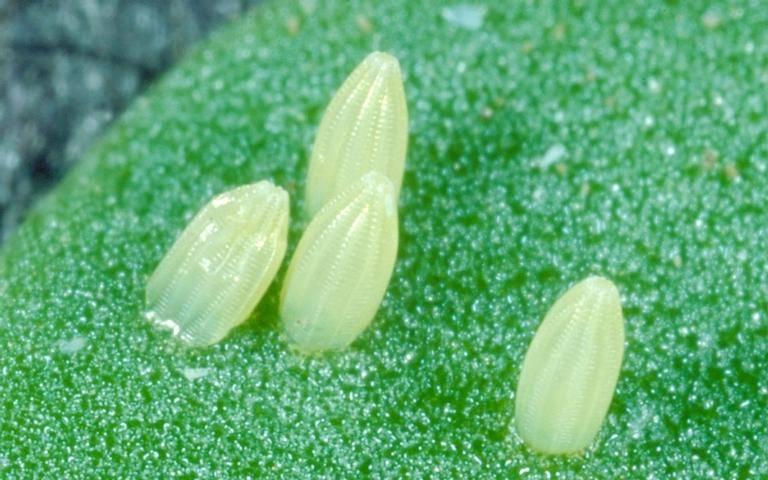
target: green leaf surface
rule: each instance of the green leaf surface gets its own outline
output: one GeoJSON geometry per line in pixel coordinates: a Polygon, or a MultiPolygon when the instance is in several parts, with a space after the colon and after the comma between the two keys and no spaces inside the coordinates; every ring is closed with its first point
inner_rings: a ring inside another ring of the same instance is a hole
{"type": "Polygon", "coordinates": [[[596,2],[488,2],[487,14],[469,8],[470,21],[459,21],[437,1],[272,2],[214,36],[133,105],[55,192],[45,199],[4,248],[0,262],[0,473],[5,478],[245,478],[758,478],[768,475],[768,269],[766,261],[768,170],[768,9],[763,1],[701,2],[614,1],[596,2]],[[374,324],[348,351],[305,360],[290,351],[282,339],[276,311],[278,284],[272,287],[252,318],[222,343],[202,351],[186,350],[142,319],[145,280],[188,220],[214,194],[243,183],[270,178],[292,193],[292,246],[305,223],[300,217],[309,150],[324,107],[347,74],[372,49],[389,50],[402,62],[411,117],[411,138],[400,206],[401,244],[393,280],[374,324]],[[620,287],[626,320],[627,350],[616,395],[596,443],[580,457],[544,457],[530,452],[514,433],[514,393],[524,352],[546,310],[565,288],[590,274],[606,275],[620,287]]]}

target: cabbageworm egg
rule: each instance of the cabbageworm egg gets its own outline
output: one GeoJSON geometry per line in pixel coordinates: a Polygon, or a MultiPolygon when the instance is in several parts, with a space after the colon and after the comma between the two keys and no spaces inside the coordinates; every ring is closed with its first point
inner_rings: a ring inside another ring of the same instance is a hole
{"type": "Polygon", "coordinates": [[[198,213],[181,234],[150,277],[146,288],[147,318],[159,325],[170,328],[176,336],[189,345],[204,346],[218,342],[234,327],[247,319],[273,279],[285,254],[289,213],[289,200],[287,192],[267,181],[239,187],[216,196],[198,213]]]}
{"type": "Polygon", "coordinates": [[[370,324],[383,298],[394,267],[398,242],[398,223],[395,188],[387,177],[377,172],[370,172],[359,179],[323,207],[313,219],[300,240],[287,272],[282,290],[280,312],[288,340],[302,352],[311,353],[345,348],[370,324]]]}
{"type": "Polygon", "coordinates": [[[575,284],[555,302],[540,325],[525,356],[516,394],[515,421],[518,433],[531,448],[542,453],[559,454],[577,453],[588,447],[597,434],[606,416],[617,383],[624,350],[624,325],[618,289],[610,280],[595,275],[575,284]]]}
{"type": "Polygon", "coordinates": [[[310,158],[306,190],[306,210],[310,218],[327,202],[369,171],[377,171],[388,177],[393,186],[395,199],[399,192],[404,169],[408,136],[408,115],[402,78],[399,62],[391,55],[381,52],[373,52],[352,72],[332,99],[321,120],[310,158]]]}

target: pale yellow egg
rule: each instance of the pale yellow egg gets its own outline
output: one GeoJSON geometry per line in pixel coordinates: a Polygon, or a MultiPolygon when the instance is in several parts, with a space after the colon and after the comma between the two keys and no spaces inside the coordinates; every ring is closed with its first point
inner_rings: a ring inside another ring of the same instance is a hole
{"type": "Polygon", "coordinates": [[[280,311],[286,335],[291,343],[300,350],[308,353],[343,349],[358,337],[372,321],[384,295],[394,267],[398,242],[398,223],[395,190],[390,179],[377,172],[369,172],[324,206],[311,222],[301,239],[287,271],[282,291],[280,311]]]}
{"type": "Polygon", "coordinates": [[[535,335],[525,356],[517,388],[515,418],[516,428],[522,439],[534,450],[550,454],[564,454],[581,452],[591,444],[604,421],[615,390],[624,351],[624,325],[618,289],[609,279],[592,276],[573,286],[558,299],[546,315],[535,335]]]}
{"type": "Polygon", "coordinates": [[[147,306],[146,315],[153,322],[169,329],[185,343],[195,346],[206,346],[220,341],[234,327],[247,319],[273,279],[285,254],[289,213],[289,200],[287,192],[267,181],[236,188],[217,196],[205,205],[180,235],[149,279],[146,289],[147,306]]]}
{"type": "Polygon", "coordinates": [[[377,171],[387,176],[393,185],[395,199],[398,195],[404,170],[408,136],[408,113],[399,61],[391,55],[381,52],[373,52],[367,56],[345,81],[331,101],[321,120],[311,155],[306,186],[305,207],[310,217],[320,210],[323,205],[369,171],[377,171]]]}

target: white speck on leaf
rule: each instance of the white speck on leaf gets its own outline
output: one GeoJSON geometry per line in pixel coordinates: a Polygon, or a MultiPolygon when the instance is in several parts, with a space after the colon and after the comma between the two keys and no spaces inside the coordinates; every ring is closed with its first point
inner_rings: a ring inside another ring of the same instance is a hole
{"type": "Polygon", "coordinates": [[[194,381],[204,377],[210,373],[211,369],[209,368],[184,368],[182,372],[185,378],[190,381],[194,381]]]}
{"type": "Polygon", "coordinates": [[[488,8],[484,5],[459,4],[451,6],[444,7],[441,12],[442,18],[451,25],[470,30],[477,30],[482,27],[488,8]]]}
{"type": "Polygon", "coordinates": [[[299,0],[299,4],[301,8],[306,15],[310,15],[314,13],[317,7],[317,0],[299,0]]]}
{"type": "Polygon", "coordinates": [[[649,128],[653,126],[655,122],[655,121],[654,117],[650,115],[646,115],[643,120],[643,125],[645,128],[649,128]]]}
{"type": "Polygon", "coordinates": [[[656,94],[660,93],[662,89],[662,85],[658,79],[654,78],[650,78],[648,81],[648,87],[651,92],[655,94],[656,94]]]}
{"type": "Polygon", "coordinates": [[[723,19],[718,12],[709,10],[701,18],[701,22],[707,29],[712,30],[716,29],[723,23],[723,19]]]}
{"type": "Polygon", "coordinates": [[[563,158],[567,153],[567,151],[563,145],[559,144],[556,144],[549,147],[545,153],[538,160],[538,165],[541,169],[545,169],[555,164],[563,158]]]}
{"type": "Polygon", "coordinates": [[[85,337],[76,336],[69,339],[62,339],[57,342],[60,352],[71,355],[74,354],[86,346],[87,341],[85,337]]]}

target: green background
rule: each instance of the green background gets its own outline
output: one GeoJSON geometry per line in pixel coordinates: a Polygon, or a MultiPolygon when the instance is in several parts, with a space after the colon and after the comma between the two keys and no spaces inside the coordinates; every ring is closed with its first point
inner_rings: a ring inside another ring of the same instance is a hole
{"type": "Polygon", "coordinates": [[[468,30],[445,21],[440,2],[397,0],[382,2],[272,2],[214,36],[132,106],[55,192],[44,200],[4,248],[0,262],[0,474],[7,478],[134,477],[431,478],[750,478],[768,475],[768,362],[767,173],[768,8],[764,1],[727,2],[709,7],[702,2],[490,2],[483,26],[468,30]],[[401,243],[394,277],[374,325],[347,351],[307,360],[292,353],[283,342],[276,313],[277,283],[269,292],[251,320],[218,345],[201,351],[186,351],[141,319],[145,280],[187,221],[211,196],[231,186],[267,178],[287,188],[293,197],[292,246],[298,240],[306,163],[316,127],[332,92],[363,57],[374,48],[392,52],[403,63],[412,132],[400,205],[401,243]],[[597,441],[582,457],[541,457],[527,450],[514,432],[514,393],[524,352],[547,308],[568,286],[590,274],[605,274],[620,287],[626,320],[627,349],[616,395],[597,441]],[[201,379],[187,379],[188,368],[209,368],[201,379]]]}

